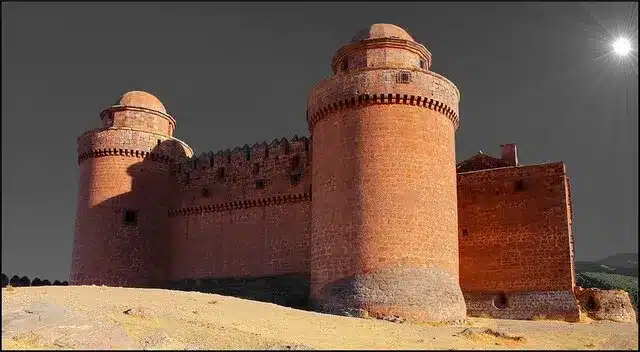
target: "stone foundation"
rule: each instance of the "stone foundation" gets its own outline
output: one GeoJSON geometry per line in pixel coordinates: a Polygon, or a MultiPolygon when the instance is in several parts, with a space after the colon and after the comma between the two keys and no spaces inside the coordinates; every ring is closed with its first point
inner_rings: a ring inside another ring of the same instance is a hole
{"type": "Polygon", "coordinates": [[[363,317],[368,317],[396,321],[421,322],[451,322],[466,319],[465,303],[457,281],[454,276],[450,273],[438,268],[409,269],[393,268],[354,276],[342,279],[324,287],[321,291],[319,297],[313,300],[312,304],[315,309],[322,312],[333,314],[363,317]]]}
{"type": "Polygon", "coordinates": [[[207,278],[187,279],[175,281],[170,283],[168,288],[172,289],[219,294],[260,301],[274,303],[279,305],[302,309],[308,308],[309,286],[309,274],[289,274],[269,277],[221,278],[207,278]]]}
{"type": "Polygon", "coordinates": [[[467,308],[467,315],[475,317],[484,317],[500,319],[515,319],[520,320],[543,319],[559,319],[569,321],[578,321],[580,313],[577,302],[572,291],[548,291],[544,292],[502,293],[485,293],[463,292],[467,308]]]}
{"type": "Polygon", "coordinates": [[[620,322],[636,322],[636,313],[629,295],[626,291],[618,290],[602,290],[595,288],[589,288],[585,289],[581,287],[577,287],[574,291],[580,307],[581,311],[585,312],[589,318],[596,320],[610,320],[620,322]]]}

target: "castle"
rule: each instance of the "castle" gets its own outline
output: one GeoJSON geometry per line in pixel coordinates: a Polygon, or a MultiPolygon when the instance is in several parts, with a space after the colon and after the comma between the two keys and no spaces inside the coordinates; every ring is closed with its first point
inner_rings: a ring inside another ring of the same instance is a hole
{"type": "Polygon", "coordinates": [[[168,287],[228,293],[293,306],[306,306],[325,312],[411,321],[457,321],[469,315],[486,315],[498,318],[529,319],[538,314],[572,320],[579,316],[574,279],[570,189],[563,162],[519,165],[515,144],[503,145],[499,159],[480,153],[456,165],[454,135],[458,125],[459,90],[448,79],[430,70],[432,54],[401,28],[388,24],[375,24],[363,30],[336,52],[331,64],[333,75],[315,86],[309,94],[306,117],[311,137],[277,140],[195,157],[190,146],[172,136],[177,123],[156,97],[138,90],[124,94],[117,103],[101,112],[102,126],[78,137],[79,187],[71,285],[101,284],[118,286],[168,287]]]}

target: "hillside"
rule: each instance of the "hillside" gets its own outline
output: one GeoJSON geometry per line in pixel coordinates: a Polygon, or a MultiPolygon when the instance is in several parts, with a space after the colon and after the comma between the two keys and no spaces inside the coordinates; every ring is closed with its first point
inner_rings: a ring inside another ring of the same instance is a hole
{"type": "Polygon", "coordinates": [[[587,272],[597,272],[622,275],[629,276],[638,277],[638,253],[619,253],[597,261],[575,261],[575,267],[576,273],[587,272]]]}
{"type": "Polygon", "coordinates": [[[2,288],[2,349],[46,348],[51,349],[87,348],[116,349],[166,348],[179,349],[638,349],[637,325],[604,321],[583,323],[570,323],[554,321],[519,321],[470,318],[467,323],[455,325],[414,325],[327,315],[282,307],[265,303],[205,293],[148,289],[115,288],[100,286],[81,286],[77,287],[48,286],[36,287],[2,288]]]}

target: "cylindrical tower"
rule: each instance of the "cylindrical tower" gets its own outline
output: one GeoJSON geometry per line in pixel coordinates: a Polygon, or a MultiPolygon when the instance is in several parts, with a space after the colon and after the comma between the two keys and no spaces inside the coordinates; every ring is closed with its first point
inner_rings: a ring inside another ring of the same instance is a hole
{"type": "Polygon", "coordinates": [[[71,285],[100,284],[118,286],[150,287],[164,284],[169,257],[166,237],[168,204],[175,194],[177,185],[171,173],[170,163],[185,156],[190,156],[194,153],[186,144],[172,137],[176,124],[159,100],[149,93],[133,91],[123,95],[118,102],[101,113],[102,128],[89,131],[78,137],[79,187],[72,264],[71,285]]]}
{"type": "Polygon", "coordinates": [[[391,24],[375,24],[362,31],[335,54],[332,64],[333,76],[315,86],[309,95],[307,116],[313,144],[312,169],[311,302],[319,309],[340,314],[364,314],[380,318],[398,317],[417,322],[461,320],[466,317],[466,308],[459,284],[457,206],[454,133],[458,125],[459,92],[452,82],[430,70],[431,54],[402,29],[391,24]]]}

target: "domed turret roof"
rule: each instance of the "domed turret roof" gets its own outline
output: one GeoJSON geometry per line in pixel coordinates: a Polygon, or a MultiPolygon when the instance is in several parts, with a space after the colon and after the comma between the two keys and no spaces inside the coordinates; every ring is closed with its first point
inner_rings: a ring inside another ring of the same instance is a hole
{"type": "Polygon", "coordinates": [[[116,104],[117,105],[131,106],[140,107],[161,112],[166,114],[166,110],[164,106],[160,101],[160,100],[153,95],[149,93],[141,91],[130,91],[121,96],[119,100],[116,104]]]}
{"type": "Polygon", "coordinates": [[[391,24],[377,23],[365,28],[360,30],[351,40],[352,43],[357,42],[364,40],[378,39],[385,38],[395,38],[413,41],[415,40],[403,29],[395,25],[391,24]]]}

